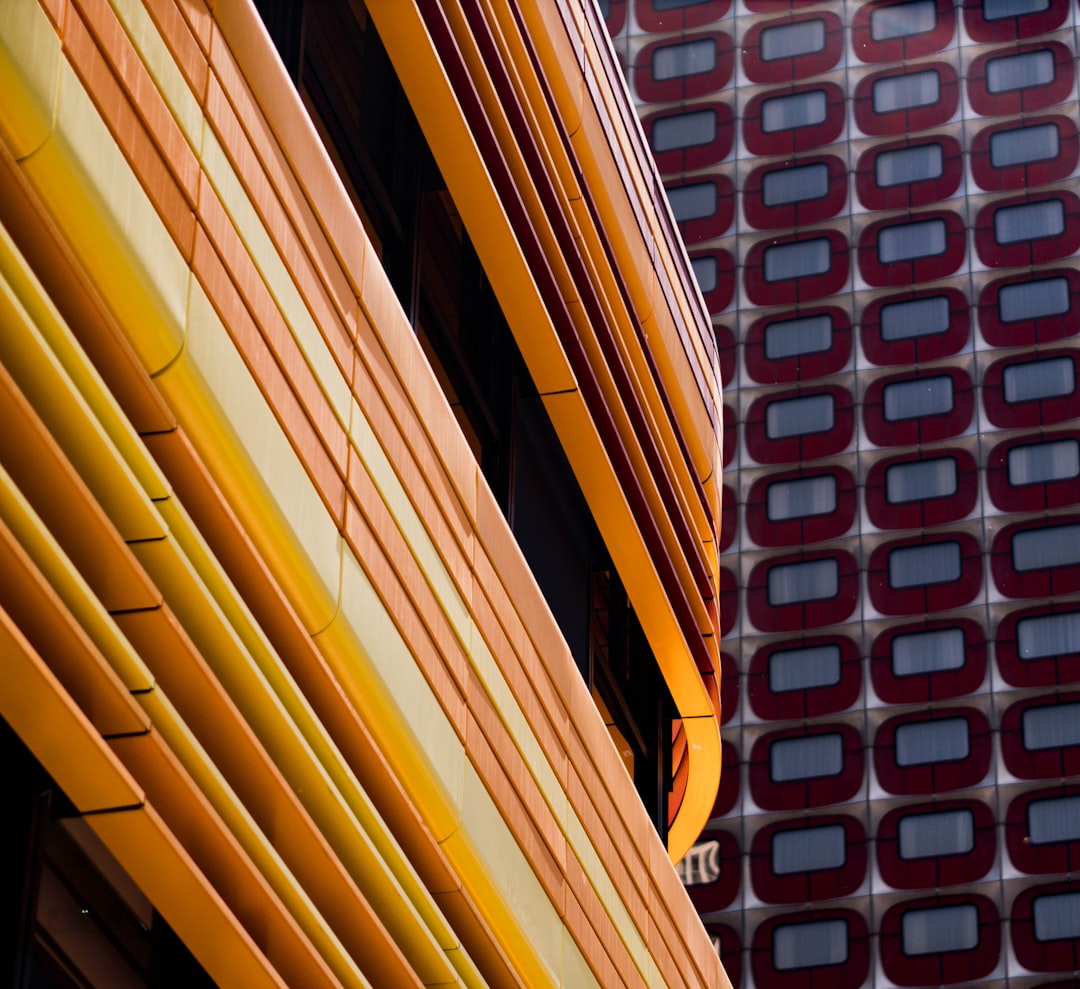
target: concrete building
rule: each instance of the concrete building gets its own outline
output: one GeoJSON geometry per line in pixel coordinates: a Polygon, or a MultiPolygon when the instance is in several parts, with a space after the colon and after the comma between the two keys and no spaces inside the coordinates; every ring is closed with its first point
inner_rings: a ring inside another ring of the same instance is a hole
{"type": "Polygon", "coordinates": [[[724,987],[730,983],[674,867],[709,820],[720,776],[717,529],[721,513],[721,400],[716,342],[596,7],[580,0],[371,0],[2,0],[0,11],[0,719],[5,837],[0,859],[0,982],[23,989],[294,986],[724,987]]]}
{"type": "Polygon", "coordinates": [[[747,987],[1077,986],[1080,886],[1072,875],[1080,859],[1080,487],[1078,110],[1076,61],[1080,12],[1071,0],[845,0],[607,0],[605,15],[713,318],[723,371],[725,438],[720,584],[724,653],[724,777],[711,824],[682,871],[735,985],[747,987]]]}

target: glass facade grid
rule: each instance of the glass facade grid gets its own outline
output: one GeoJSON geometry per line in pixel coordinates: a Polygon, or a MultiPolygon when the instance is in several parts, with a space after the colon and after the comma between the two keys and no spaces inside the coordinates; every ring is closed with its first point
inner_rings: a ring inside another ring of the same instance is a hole
{"type": "MultiPolygon", "coordinates": [[[[725,726],[749,788],[723,821],[732,830],[784,827],[817,815],[855,815],[872,838],[892,811],[904,812],[869,844],[868,865],[880,879],[870,890],[839,882],[839,863],[799,879],[802,830],[778,831],[769,849],[766,886],[744,888],[716,918],[739,932],[741,983],[848,986],[984,984],[992,989],[1074,980],[1080,956],[1053,953],[1071,938],[1038,939],[1073,915],[1046,898],[1036,931],[1032,899],[1015,914],[1026,876],[1047,890],[1080,867],[1080,839],[1066,822],[1073,802],[1034,804],[1030,839],[1016,862],[999,845],[993,816],[1025,793],[1080,786],[1080,709],[1071,700],[1049,707],[1033,700],[1080,679],[1080,456],[1076,429],[1080,216],[1075,62],[1080,3],[1064,0],[851,0],[836,5],[740,0],[706,24],[662,31],[632,14],[624,34],[640,47],[712,30],[730,37],[736,68],[723,89],[684,100],[680,113],[708,100],[728,101],[733,114],[737,222],[719,245],[737,260],[730,307],[713,315],[738,351],[738,380],[726,392],[726,480],[738,507],[720,568],[730,576],[728,648],[739,671],[740,719],[725,726]],[[817,943],[823,957],[795,964],[799,927],[835,906],[866,919],[870,936],[865,970],[852,927],[847,959],[817,943]],[[757,895],[795,878],[794,899],[769,900],[757,895]],[[927,720],[928,705],[947,699],[951,709],[927,720]],[[861,741],[841,742],[837,719],[861,741]],[[950,885],[979,891],[943,897],[950,885]]],[[[822,825],[820,859],[832,864],[836,825],[822,825]]],[[[667,181],[685,183],[704,170],[672,172],[667,181]]],[[[661,106],[639,96],[643,114],[661,106]]]]}

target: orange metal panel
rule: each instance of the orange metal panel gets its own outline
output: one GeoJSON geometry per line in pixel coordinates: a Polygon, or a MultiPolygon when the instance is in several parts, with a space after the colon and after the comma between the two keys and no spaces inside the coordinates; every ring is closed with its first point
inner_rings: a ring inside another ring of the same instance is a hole
{"type": "Polygon", "coordinates": [[[106,0],[73,0],[65,25],[64,42],[68,56],[144,188],[186,259],[190,259],[194,229],[193,205],[198,185],[199,166],[191,149],[106,0]]]}
{"type": "Polygon", "coordinates": [[[572,892],[568,891],[566,898],[565,919],[569,930],[573,931],[574,940],[593,972],[598,984],[606,989],[615,989],[626,986],[599,935],[590,924],[584,910],[572,892]]]}
{"type": "MultiPolygon", "coordinates": [[[[353,349],[351,340],[352,328],[345,321],[354,314],[352,304],[354,297],[346,286],[344,295],[339,293],[336,306],[331,300],[319,273],[299,240],[293,224],[298,204],[296,200],[286,202],[281,199],[283,191],[272,183],[257,149],[243,127],[216,74],[211,72],[205,108],[207,117],[287,268],[314,321],[334,356],[343,377],[347,380],[352,373],[353,349]]],[[[267,133],[262,147],[277,150],[267,133]]]]}
{"type": "MultiPolygon", "coordinates": [[[[344,513],[345,487],[343,477],[346,453],[344,433],[310,375],[310,370],[304,365],[301,372],[306,379],[312,401],[321,404],[327,435],[320,434],[273,354],[202,225],[196,231],[193,269],[203,287],[293,445],[333,518],[341,525],[344,513]],[[340,458],[340,467],[324,444],[323,439],[332,441],[340,458]]],[[[289,334],[275,308],[268,316],[276,325],[281,343],[295,352],[296,343],[289,334]]],[[[203,208],[201,218],[204,222],[211,209],[203,208]]],[[[233,248],[238,249],[234,231],[233,248]]],[[[237,263],[245,263],[234,256],[232,260],[237,263]]]]}
{"type": "Polygon", "coordinates": [[[181,8],[187,8],[191,17],[200,5],[197,0],[187,0],[179,5],[175,0],[144,0],[145,5],[176,62],[196,97],[201,102],[205,97],[208,63],[205,50],[201,47],[189,23],[181,12],[181,8]]]}
{"type": "Polygon", "coordinates": [[[38,0],[55,27],[57,28],[57,33],[60,34],[64,22],[69,0],[38,0]]]}
{"type": "Polygon", "coordinates": [[[572,854],[567,864],[566,922],[569,929],[596,973],[602,986],[644,986],[644,980],[629,957],[627,951],[582,867],[572,854]]]}

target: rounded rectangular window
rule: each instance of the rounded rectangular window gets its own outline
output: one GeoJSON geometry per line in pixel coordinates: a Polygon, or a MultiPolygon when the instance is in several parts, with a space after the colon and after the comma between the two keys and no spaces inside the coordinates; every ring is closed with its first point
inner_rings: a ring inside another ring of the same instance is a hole
{"type": "MultiPolygon", "coordinates": [[[[910,109],[923,106],[930,106],[938,103],[941,93],[940,78],[936,69],[926,71],[882,78],[875,81],[872,87],[872,105],[875,113],[881,114],[910,109]]],[[[899,8],[891,7],[881,9],[893,11],[899,8]]]]}
{"type": "Polygon", "coordinates": [[[966,718],[947,718],[938,720],[913,722],[899,726],[895,733],[895,756],[897,764],[902,767],[915,766],[966,759],[970,752],[969,726],[966,718]]]}
{"type": "Polygon", "coordinates": [[[1024,16],[1049,10],[1051,0],[982,0],[983,16],[986,21],[993,21],[1007,18],[1024,16]]]}
{"type": "Polygon", "coordinates": [[[822,826],[778,831],[773,835],[771,845],[771,860],[773,873],[781,875],[837,868],[844,865],[846,858],[846,838],[845,829],[840,823],[822,826]]]}
{"type": "Polygon", "coordinates": [[[910,676],[959,669],[964,666],[966,654],[963,630],[959,628],[946,628],[922,632],[897,635],[891,641],[891,660],[892,672],[897,676],[910,676]]]}
{"type": "Polygon", "coordinates": [[[950,306],[948,296],[933,296],[888,304],[882,307],[880,313],[881,339],[890,342],[946,332],[950,327],[950,306]]]}
{"type": "Polygon", "coordinates": [[[951,411],[954,405],[953,386],[952,378],[947,376],[914,379],[892,383],[886,386],[883,391],[883,413],[886,420],[892,422],[943,414],[951,411]]]}
{"type": "Polygon", "coordinates": [[[1022,619],[1017,622],[1017,646],[1020,657],[1026,660],[1063,656],[1080,653],[1080,612],[1066,612],[1041,615],[1022,619]]]}
{"type": "Polygon", "coordinates": [[[1065,231],[1065,219],[1064,204],[1055,198],[1031,203],[998,209],[994,214],[994,237],[1000,245],[1043,238],[1059,236],[1065,231]]]}
{"type": "Polygon", "coordinates": [[[775,482],[767,487],[767,516],[770,521],[778,521],[832,513],[837,508],[837,484],[835,475],[827,474],[814,477],[775,482]]]}
{"type": "Polygon", "coordinates": [[[1069,892],[1035,897],[1032,903],[1032,913],[1035,938],[1039,941],[1074,939],[1080,936],[1080,892],[1069,892]]]}
{"type": "Polygon", "coordinates": [[[992,134],[990,138],[990,158],[992,166],[996,168],[1012,167],[1032,162],[1056,158],[1060,150],[1060,129],[1057,124],[1049,123],[1040,125],[1021,127],[992,134]]]}
{"type": "Polygon", "coordinates": [[[773,935],[773,966],[780,971],[842,964],[848,958],[848,926],[842,918],[805,923],[776,926],[773,935]]]}
{"type": "Polygon", "coordinates": [[[1013,447],[1008,451],[1007,464],[1009,483],[1015,486],[1047,483],[1080,477],[1080,442],[1072,438],[1013,447]]]}
{"type": "Polygon", "coordinates": [[[716,41],[712,38],[704,38],[656,48],[652,56],[652,75],[655,80],[661,81],[675,79],[712,71],[716,67],[717,57],[716,41]]]}
{"type": "Polygon", "coordinates": [[[977,907],[972,903],[906,911],[901,919],[902,949],[905,954],[911,956],[969,950],[979,945],[979,920],[977,907]]]}
{"type": "Polygon", "coordinates": [[[933,143],[879,153],[874,161],[875,180],[878,186],[887,187],[939,178],[944,172],[944,154],[942,146],[937,143],[933,143]]]}
{"type": "Polygon", "coordinates": [[[766,434],[769,439],[779,439],[828,431],[833,428],[835,419],[835,404],[831,394],[826,393],[815,395],[770,402],[766,409],[766,434]]]}
{"type": "Polygon", "coordinates": [[[770,360],[779,360],[808,354],[828,351],[833,345],[833,322],[828,313],[794,319],[771,322],[765,326],[763,335],[765,357],[770,360]]]}
{"type": "Polygon", "coordinates": [[[769,247],[764,253],[764,277],[767,282],[773,282],[823,274],[829,270],[831,261],[830,241],[824,237],[812,240],[796,242],[769,247]]]}
{"type": "Polygon", "coordinates": [[[904,462],[891,465],[885,471],[886,499],[891,504],[900,504],[953,495],[958,489],[958,477],[956,460],[950,456],[929,460],[904,462]]]}
{"type": "Polygon", "coordinates": [[[1068,313],[1071,306],[1070,286],[1068,280],[1061,276],[1011,284],[1001,287],[998,296],[999,319],[1006,323],[1031,320],[1068,313]]]}
{"type": "Polygon", "coordinates": [[[880,262],[885,264],[905,261],[944,254],[947,244],[947,227],[943,219],[932,220],[882,227],[878,233],[877,249],[880,262]]]}
{"type": "Polygon", "coordinates": [[[1023,745],[1026,750],[1033,751],[1062,748],[1080,744],[1080,702],[1072,702],[1028,708],[1022,712],[1021,723],[1023,745]]]}
{"type": "Polygon", "coordinates": [[[777,565],[768,570],[767,594],[769,605],[776,607],[835,597],[839,591],[839,573],[836,559],[821,559],[798,563],[777,565]]]}
{"type": "Polygon", "coordinates": [[[816,19],[764,28],[761,32],[760,39],[761,58],[765,61],[794,58],[821,51],[826,47],[826,26],[824,20],[816,19]]]}
{"type": "Polygon", "coordinates": [[[828,193],[830,184],[828,167],[823,161],[807,165],[775,169],[764,174],[762,182],[762,195],[764,204],[770,208],[823,197],[828,193]]]}
{"type": "Polygon", "coordinates": [[[651,125],[651,144],[654,151],[658,153],[709,144],[717,139],[717,115],[715,110],[707,109],[657,117],[651,125]]]}
{"type": "Polygon", "coordinates": [[[669,203],[676,221],[685,222],[712,216],[717,212],[717,186],[711,182],[704,182],[668,188],[667,193],[669,203]]]}
{"type": "Polygon", "coordinates": [[[811,91],[770,98],[763,101],[761,108],[761,127],[766,134],[790,129],[813,126],[824,123],[828,115],[828,99],[824,90],[811,90],[811,91]]]}
{"type": "Polygon", "coordinates": [[[1027,836],[1031,843],[1036,845],[1072,841],[1080,839],[1080,795],[1033,800],[1027,807],[1027,836]]]}
{"type": "Polygon", "coordinates": [[[838,775],[843,769],[843,738],[838,732],[787,739],[781,739],[772,743],[769,750],[770,777],[775,783],[818,778],[838,775]]]}
{"type": "Polygon", "coordinates": [[[768,658],[768,673],[769,689],[776,693],[807,690],[840,684],[842,670],[840,648],[833,643],[818,646],[773,652],[768,658]]]}
{"type": "Polygon", "coordinates": [[[974,816],[970,809],[960,809],[904,816],[900,819],[898,827],[898,849],[901,859],[908,860],[949,855],[966,854],[975,848],[975,833],[974,816]]]}
{"type": "Polygon", "coordinates": [[[1004,369],[1002,378],[1005,401],[1014,404],[1072,394],[1075,390],[1075,366],[1069,357],[1059,357],[1010,365],[1004,369]]]}
{"type": "Polygon", "coordinates": [[[879,42],[908,37],[933,31],[937,24],[936,5],[932,0],[915,0],[910,2],[875,8],[870,12],[870,32],[872,40],[879,42]]]}
{"type": "Polygon", "coordinates": [[[948,541],[898,548],[891,551],[888,557],[889,585],[895,589],[923,586],[959,580],[962,572],[961,553],[959,543],[948,541]]]}
{"type": "Polygon", "coordinates": [[[1054,54],[1046,49],[991,59],[986,63],[986,83],[988,91],[994,94],[1047,85],[1054,81],[1055,71],[1054,54]]]}
{"type": "Polygon", "coordinates": [[[1014,568],[1018,571],[1025,571],[1075,565],[1080,565],[1080,523],[1019,531],[1014,534],[1012,541],[1012,558],[1014,568]]]}

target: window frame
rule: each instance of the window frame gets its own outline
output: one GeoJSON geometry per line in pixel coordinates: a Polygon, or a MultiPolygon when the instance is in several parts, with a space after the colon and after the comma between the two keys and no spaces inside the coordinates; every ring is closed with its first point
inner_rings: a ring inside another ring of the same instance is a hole
{"type": "Polygon", "coordinates": [[[842,89],[834,82],[821,81],[807,84],[798,84],[757,94],[747,102],[742,121],[742,137],[748,152],[758,156],[775,156],[810,151],[833,143],[841,137],[846,121],[846,100],[842,89]],[[826,119],[821,123],[767,132],[763,124],[763,104],[773,99],[809,93],[822,90],[826,101],[826,119]]]}
{"type": "Polygon", "coordinates": [[[861,154],[855,168],[855,182],[857,195],[862,205],[871,210],[890,210],[916,208],[950,198],[958,191],[963,174],[963,158],[960,143],[949,135],[936,134],[929,136],[907,136],[900,140],[876,145],[861,154]],[[878,160],[882,155],[924,147],[937,144],[942,150],[942,173],[938,176],[917,181],[885,186],[878,185],[876,172],[878,160]]]}
{"type": "Polygon", "coordinates": [[[772,474],[757,480],[752,486],[747,496],[745,514],[748,536],[759,546],[771,548],[789,546],[795,547],[839,537],[846,533],[854,521],[857,507],[856,481],[850,472],[840,467],[809,468],[772,474]],[[779,520],[769,520],[767,509],[767,490],[774,484],[809,479],[824,476],[834,477],[836,485],[836,504],[830,512],[779,520]]]}
{"type": "Polygon", "coordinates": [[[660,11],[656,10],[652,0],[635,0],[635,17],[641,28],[650,33],[673,32],[695,29],[705,26],[726,15],[731,7],[731,0],[697,0],[683,7],[660,11]]]}
{"type": "Polygon", "coordinates": [[[1013,949],[1020,964],[1030,971],[1058,973],[1080,969],[1080,939],[1072,938],[1040,940],[1035,934],[1034,913],[1035,901],[1043,897],[1065,894],[1080,895],[1080,882],[1067,880],[1044,885],[1024,888],[1013,902],[1009,920],[1013,949]]]}
{"type": "Polygon", "coordinates": [[[746,451],[758,464],[798,463],[830,456],[844,450],[850,443],[854,434],[854,405],[850,392],[838,386],[810,386],[791,391],[773,393],[757,399],[751,404],[744,427],[746,451]],[[766,431],[766,411],[771,402],[828,393],[833,398],[834,424],[830,430],[779,439],[769,438],[766,431]]]}
{"type": "Polygon", "coordinates": [[[772,84],[790,82],[829,71],[838,63],[843,49],[844,36],[843,25],[839,17],[830,11],[821,10],[805,13],[793,10],[785,17],[753,23],[744,35],[741,44],[743,70],[750,81],[757,84],[772,84]],[[816,20],[824,22],[825,44],[820,50],[767,61],[762,54],[762,34],[772,28],[816,20]]]}
{"type": "Polygon", "coordinates": [[[736,126],[732,109],[724,101],[714,100],[685,107],[664,108],[647,114],[642,118],[642,126],[648,138],[649,146],[661,175],[671,175],[684,172],[695,171],[720,163],[730,155],[734,143],[736,126]],[[716,133],[711,141],[658,151],[653,147],[653,129],[658,122],[694,113],[714,112],[716,119],[716,133]]]}
{"type": "Polygon", "coordinates": [[[1005,115],[1016,117],[1049,107],[1065,101],[1073,90],[1075,77],[1072,55],[1061,42],[1046,41],[1022,45],[1007,50],[997,49],[981,55],[972,62],[967,74],[967,95],[970,106],[978,114],[985,117],[1005,115]],[[988,89],[988,64],[994,60],[1029,54],[1043,50],[1051,51],[1054,64],[1054,79],[1047,84],[994,93],[988,89]]]}
{"type": "Polygon", "coordinates": [[[1020,655],[1019,626],[1023,621],[1058,615],[1080,615],[1080,605],[1052,602],[1010,612],[998,623],[995,641],[995,654],[999,671],[1005,683],[1018,688],[1052,688],[1080,682],[1080,643],[1075,651],[1027,659],[1020,655]]]}
{"type": "Polygon", "coordinates": [[[967,430],[973,419],[975,407],[975,390],[967,372],[958,367],[934,367],[880,377],[870,383],[863,398],[863,424],[866,437],[877,447],[902,446],[929,443],[958,436],[967,430]],[[953,405],[950,411],[891,421],[885,417],[885,390],[891,386],[946,377],[951,381],[953,405]]]}
{"type": "Polygon", "coordinates": [[[856,251],[860,275],[868,285],[879,288],[899,287],[946,278],[956,272],[965,261],[967,246],[967,231],[963,220],[956,212],[938,210],[901,217],[892,217],[871,223],[860,234],[856,251]],[[888,262],[880,260],[879,241],[881,233],[894,229],[935,221],[943,222],[945,227],[945,249],[939,253],[888,262]]]}
{"type": "Polygon", "coordinates": [[[1002,756],[1006,770],[1017,779],[1029,781],[1042,780],[1055,780],[1080,774],[1080,744],[1029,750],[1023,743],[1023,718],[1026,713],[1038,709],[1080,703],[1080,692],[1064,692],[1051,697],[1039,696],[1018,701],[1009,706],[1002,715],[1000,732],[1002,756]]]}
{"type": "Polygon", "coordinates": [[[801,820],[775,822],[757,830],[754,835],[749,853],[752,888],[762,902],[775,905],[814,902],[848,896],[855,892],[865,879],[867,863],[867,837],[862,822],[849,815],[833,814],[801,820]],[[777,835],[793,833],[815,828],[840,826],[844,830],[845,861],[839,865],[782,873],[776,872],[773,867],[773,843],[777,835]]]}
{"type": "Polygon", "coordinates": [[[1013,599],[1057,596],[1080,591],[1080,567],[1073,564],[1064,564],[1053,567],[1019,570],[1015,567],[1012,547],[1013,539],[1020,534],[1070,526],[1080,525],[1080,516],[1070,515],[1029,520],[1004,527],[995,535],[991,547],[991,570],[996,587],[1004,595],[1013,599]]]}
{"type": "Polygon", "coordinates": [[[899,796],[931,795],[965,789],[978,785],[990,771],[992,752],[992,733],[985,715],[976,708],[956,707],[913,712],[890,717],[877,728],[872,746],[875,775],[880,786],[888,793],[899,796]],[[916,724],[953,720],[962,719],[968,722],[968,753],[963,757],[946,761],[930,762],[901,766],[895,756],[897,730],[916,724]]]}
{"type": "Polygon", "coordinates": [[[875,694],[887,704],[930,703],[950,699],[972,693],[982,684],[986,674],[988,659],[987,642],[981,626],[969,619],[932,619],[890,627],[876,636],[871,648],[870,663],[871,680],[875,694]],[[964,639],[964,662],[960,667],[901,676],[894,672],[892,650],[894,640],[903,636],[956,628],[962,632],[964,639]]]}
{"type": "Polygon", "coordinates": [[[996,823],[992,809],[981,801],[972,799],[937,800],[895,808],[885,815],[878,826],[875,838],[875,847],[878,866],[882,879],[895,890],[913,890],[964,885],[979,881],[993,868],[997,853],[996,823]],[[974,843],[972,849],[959,853],[904,859],[900,853],[900,823],[905,817],[951,811],[969,811],[973,819],[974,843]]]}
{"type": "Polygon", "coordinates": [[[872,551],[867,568],[867,587],[872,605],[882,615],[901,617],[906,616],[919,616],[966,606],[973,600],[981,588],[983,576],[982,551],[976,539],[969,532],[931,532],[882,543],[872,551]],[[957,579],[896,589],[891,587],[889,581],[889,555],[896,550],[949,542],[959,544],[961,574],[957,579]]]}
{"type": "Polygon", "coordinates": [[[958,521],[966,517],[974,510],[978,495],[978,467],[972,454],[963,448],[938,448],[928,451],[916,451],[874,461],[867,475],[864,488],[864,501],[870,521],[877,529],[886,530],[934,527],[958,521]],[[886,475],[889,468],[915,462],[935,460],[950,456],[956,463],[957,489],[953,494],[917,501],[894,503],[888,500],[886,475]]]}
{"type": "Polygon", "coordinates": [[[1067,421],[1080,415],[1080,355],[1071,350],[1039,350],[1034,357],[1029,353],[1004,358],[993,363],[985,372],[982,389],[983,406],[988,420],[999,428],[1035,428],[1067,421]],[[1004,373],[1011,367],[1064,358],[1072,361],[1076,386],[1071,394],[1060,395],[1014,403],[1005,401],[1004,373]]]}
{"type": "Polygon", "coordinates": [[[849,247],[847,238],[836,229],[821,229],[810,232],[802,232],[760,240],[752,245],[746,256],[743,275],[747,298],[756,305],[768,306],[783,305],[791,306],[814,302],[839,292],[848,281],[850,269],[849,247]],[[770,281],[765,279],[765,258],[768,250],[812,241],[828,240],[831,266],[823,272],[770,281]]]}
{"type": "Polygon", "coordinates": [[[845,163],[835,155],[817,155],[800,159],[796,162],[786,161],[764,165],[754,169],[745,179],[742,189],[742,203],[747,222],[757,230],[784,229],[817,223],[832,218],[843,210],[847,197],[847,172],[845,163]],[[824,196],[771,206],[765,203],[764,194],[767,176],[794,167],[803,167],[823,164],[827,170],[827,189],[824,196]]]}
{"type": "Polygon", "coordinates": [[[970,308],[965,294],[954,287],[937,289],[920,289],[876,299],[864,308],[859,321],[860,337],[864,352],[870,361],[880,366],[916,364],[951,356],[961,351],[967,342],[970,332],[970,308]],[[950,319],[948,328],[944,331],[896,340],[885,340],[882,334],[882,313],[886,306],[942,296],[948,300],[950,319]]]}
{"type": "Polygon", "coordinates": [[[886,0],[882,2],[863,4],[856,9],[851,26],[852,46],[859,59],[865,63],[896,63],[923,57],[943,49],[949,44],[955,32],[955,10],[951,0],[936,0],[936,26],[930,31],[890,39],[874,40],[871,29],[871,15],[875,10],[903,3],[905,0],[886,0]]]}
{"type": "Polygon", "coordinates": [[[752,969],[755,985],[762,986],[784,985],[792,989],[811,989],[819,985],[827,985],[833,989],[856,989],[863,984],[869,973],[871,964],[869,937],[865,920],[857,911],[835,908],[815,909],[769,917],[761,922],[755,930],[750,951],[752,969]],[[847,925],[847,957],[843,963],[799,969],[779,969],[774,965],[773,940],[776,928],[796,923],[837,920],[842,919],[847,925]]]}
{"type": "Polygon", "coordinates": [[[985,18],[982,0],[964,0],[964,22],[967,32],[975,43],[1004,42],[1043,34],[1058,28],[1065,20],[1069,9],[1068,0],[1051,0],[1047,10],[1024,15],[989,20],[985,18]]]}
{"type": "Polygon", "coordinates": [[[956,70],[947,62],[931,62],[886,69],[864,77],[856,84],[853,102],[853,114],[856,125],[863,134],[879,137],[893,135],[897,137],[918,131],[925,130],[947,123],[956,114],[959,104],[960,87],[956,70]],[[873,100],[874,84],[885,80],[924,73],[932,70],[938,72],[939,94],[935,103],[902,108],[882,113],[875,112],[873,100]]]}
{"type": "Polygon", "coordinates": [[[832,374],[842,369],[851,357],[852,335],[851,318],[846,310],[838,307],[817,306],[784,313],[774,313],[754,320],[747,332],[743,349],[746,369],[753,380],[763,384],[774,384],[804,381],[832,374]],[[769,358],[766,354],[766,330],[772,323],[779,323],[826,315],[832,321],[832,343],[828,349],[780,358],[769,358]]]}
{"type": "Polygon", "coordinates": [[[971,143],[970,156],[973,177],[979,186],[989,192],[1030,189],[1066,178],[1074,171],[1080,158],[1080,138],[1075,122],[1063,115],[1053,114],[1044,116],[1027,118],[1018,127],[1015,120],[990,125],[978,131],[971,143]],[[992,161],[992,140],[997,134],[1053,124],[1058,128],[1059,151],[1055,156],[1007,166],[995,166],[992,161]]]}
{"type": "Polygon", "coordinates": [[[669,194],[677,190],[711,185],[715,191],[715,210],[709,215],[682,220],[677,219],[672,208],[672,215],[682,235],[685,245],[692,246],[722,237],[731,227],[734,220],[735,204],[735,191],[730,178],[722,175],[694,176],[665,182],[665,191],[669,194]]]}
{"type": "Polygon", "coordinates": [[[854,612],[858,597],[859,577],[856,561],[850,553],[840,550],[826,551],[810,551],[769,558],[757,564],[751,572],[747,588],[747,614],[754,627],[767,632],[788,632],[820,628],[846,620],[854,612]],[[773,567],[813,562],[832,559],[837,565],[837,593],[832,596],[777,605],[770,604],[768,593],[768,576],[773,567]]]}
{"type": "Polygon", "coordinates": [[[996,347],[1011,347],[1050,343],[1073,336],[1080,330],[1072,314],[1080,311],[1080,272],[1070,268],[1057,269],[1044,269],[1037,272],[1037,278],[1033,280],[1031,272],[1011,275],[988,283],[979,294],[977,305],[980,331],[986,342],[996,347]],[[1034,281],[1058,279],[1063,277],[1068,284],[1070,308],[1063,313],[1056,313],[1029,319],[1006,322],[1000,317],[1000,295],[1002,290],[1016,284],[1028,284],[1034,281]]]}
{"type": "Polygon", "coordinates": [[[639,97],[646,103],[674,103],[701,98],[718,92],[726,87],[730,81],[734,70],[734,46],[731,37],[723,31],[700,31],[674,38],[667,37],[651,42],[642,48],[634,62],[634,87],[639,97]],[[654,54],[662,49],[706,40],[712,41],[715,46],[715,64],[711,69],[687,75],[658,79],[653,74],[654,54]]]}
{"type": "Polygon", "coordinates": [[[760,718],[771,720],[793,720],[837,713],[847,709],[858,700],[862,685],[862,666],[859,648],[853,640],[845,636],[827,635],[823,636],[805,636],[799,639],[771,643],[758,649],[751,659],[747,674],[747,697],[754,714],[760,718]],[[770,660],[775,653],[834,645],[839,650],[840,678],[838,683],[803,690],[773,691],[770,682],[770,660]]]}
{"type": "Polygon", "coordinates": [[[1014,867],[1024,874],[1032,875],[1080,872],[1080,837],[1053,842],[1035,842],[1030,840],[1030,824],[1029,809],[1032,804],[1045,800],[1064,799],[1080,800],[1080,785],[1061,784],[1052,788],[1025,792],[1013,799],[1008,808],[1004,821],[1005,842],[1009,857],[1014,867]]]}
{"type": "Polygon", "coordinates": [[[764,810],[793,811],[847,802],[855,797],[864,784],[865,752],[861,735],[853,726],[839,722],[778,730],[761,736],[753,743],[749,763],[749,775],[751,795],[755,803],[764,810]],[[772,780],[770,772],[770,751],[772,743],[833,734],[840,735],[843,755],[841,770],[836,774],[778,782],[772,780]]]}
{"type": "Polygon", "coordinates": [[[1066,190],[1054,190],[1036,193],[1029,193],[989,203],[978,211],[974,225],[974,242],[978,257],[987,267],[995,268],[1040,265],[1070,257],[1080,248],[1080,197],[1066,190]],[[1064,227],[1060,233],[1051,234],[1034,239],[1024,239],[1001,244],[996,238],[995,219],[999,211],[1053,201],[1059,201],[1062,207],[1064,227]]]}
{"type": "Polygon", "coordinates": [[[1046,511],[1080,504],[1080,476],[1034,482],[1020,486],[1012,484],[1009,472],[1009,455],[1014,449],[1070,440],[1080,445],[1080,429],[1014,437],[996,445],[990,452],[986,464],[987,487],[992,503],[1002,511],[1011,512],[1046,511]]]}

